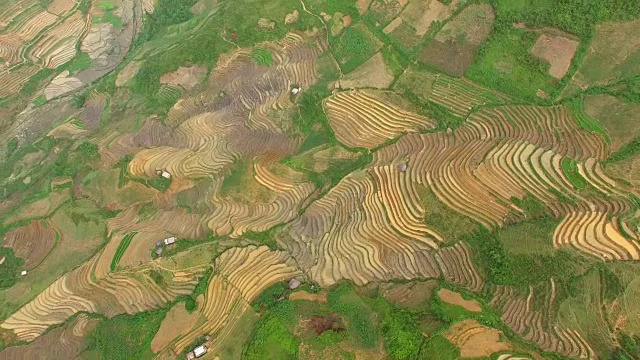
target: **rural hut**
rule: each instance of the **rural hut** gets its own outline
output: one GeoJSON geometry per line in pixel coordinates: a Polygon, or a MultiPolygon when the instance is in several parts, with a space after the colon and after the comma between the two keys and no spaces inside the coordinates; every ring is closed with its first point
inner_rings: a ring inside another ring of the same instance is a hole
{"type": "Polygon", "coordinates": [[[298,280],[294,278],[293,278],[289,281],[288,285],[289,289],[295,289],[301,285],[301,282],[298,280]]]}

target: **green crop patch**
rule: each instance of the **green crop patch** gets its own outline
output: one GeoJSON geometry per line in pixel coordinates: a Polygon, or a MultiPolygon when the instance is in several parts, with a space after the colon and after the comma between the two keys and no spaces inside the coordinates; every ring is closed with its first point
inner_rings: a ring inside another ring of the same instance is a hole
{"type": "Polygon", "coordinates": [[[38,107],[46,103],[46,97],[43,95],[41,95],[32,101],[34,107],[38,107]]]}
{"type": "Polygon", "coordinates": [[[122,28],[123,26],[122,20],[117,16],[110,11],[106,11],[102,17],[101,18],[101,22],[108,23],[112,24],[114,28],[122,28]]]}
{"type": "Polygon", "coordinates": [[[584,110],[584,106],[583,101],[576,99],[577,100],[570,101],[566,104],[572,111],[574,117],[576,121],[580,126],[582,128],[588,131],[597,133],[601,135],[610,142],[611,140],[609,136],[605,127],[596,119],[586,114],[584,110]]]}
{"type": "Polygon", "coordinates": [[[122,239],[117,249],[111,262],[110,267],[111,271],[115,271],[120,261],[126,250],[130,244],[133,238],[138,232],[132,232],[126,234],[122,239]]]}
{"type": "Polygon", "coordinates": [[[271,52],[266,49],[258,47],[256,47],[253,51],[252,56],[252,60],[256,63],[261,66],[270,66],[273,62],[273,57],[271,53],[271,52]]]}
{"type": "Polygon", "coordinates": [[[110,1],[102,1],[98,3],[98,6],[106,11],[113,10],[115,9],[115,5],[110,1]]]}
{"type": "Polygon", "coordinates": [[[64,66],[65,70],[69,71],[69,73],[74,74],[78,72],[89,68],[92,66],[92,62],[87,52],[79,52],[73,60],[64,66]]]}
{"type": "Polygon", "coordinates": [[[580,190],[584,189],[587,184],[586,180],[580,175],[576,161],[568,158],[562,158],[561,165],[563,172],[571,182],[575,189],[580,190]]]}
{"type": "Polygon", "coordinates": [[[340,314],[346,319],[348,335],[355,340],[357,346],[361,346],[365,348],[374,348],[378,342],[379,334],[379,330],[378,325],[374,322],[375,317],[373,309],[366,304],[354,291],[353,286],[347,283],[343,283],[332,289],[328,295],[328,303],[330,308],[340,314]]]}

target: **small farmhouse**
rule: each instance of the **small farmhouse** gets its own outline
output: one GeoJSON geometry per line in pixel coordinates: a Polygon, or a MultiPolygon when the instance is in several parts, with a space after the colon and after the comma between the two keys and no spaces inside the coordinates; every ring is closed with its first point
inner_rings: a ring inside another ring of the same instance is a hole
{"type": "Polygon", "coordinates": [[[204,345],[200,345],[193,350],[193,352],[196,358],[198,358],[207,353],[207,349],[204,345]]]}
{"type": "Polygon", "coordinates": [[[175,243],[176,241],[176,237],[170,237],[165,239],[163,240],[165,241],[163,241],[165,245],[170,245],[175,243]]]}

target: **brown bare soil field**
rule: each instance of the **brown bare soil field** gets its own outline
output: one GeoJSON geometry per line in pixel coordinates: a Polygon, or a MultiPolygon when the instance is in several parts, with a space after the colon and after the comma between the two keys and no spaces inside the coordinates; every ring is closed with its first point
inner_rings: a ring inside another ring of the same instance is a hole
{"type": "Polygon", "coordinates": [[[640,132],[640,123],[637,119],[637,114],[640,113],[640,105],[621,101],[615,97],[606,94],[586,96],[584,100],[584,109],[587,114],[600,122],[606,129],[611,139],[611,147],[612,151],[616,151],[623,145],[633,139],[634,135],[640,132]]]}
{"type": "Polygon", "coordinates": [[[350,73],[346,74],[338,83],[339,87],[344,89],[365,88],[372,88],[383,89],[389,87],[394,80],[394,76],[385,64],[382,54],[379,52],[350,73]]]}
{"type": "Polygon", "coordinates": [[[555,322],[556,316],[553,310],[557,305],[555,303],[558,291],[555,281],[551,277],[548,288],[544,289],[530,287],[526,293],[507,286],[498,286],[494,288],[493,295],[490,305],[495,308],[502,314],[501,319],[509,328],[527,340],[537,343],[543,350],[557,352],[572,358],[594,358],[594,352],[579,332],[561,325],[555,322]]]}
{"type": "Polygon", "coordinates": [[[160,78],[160,83],[164,84],[168,84],[176,86],[180,86],[186,90],[190,90],[199,84],[203,80],[206,75],[207,71],[206,67],[202,66],[194,66],[188,67],[179,67],[176,71],[162,75],[160,78]]]}
{"type": "Polygon", "coordinates": [[[386,26],[383,30],[384,33],[387,34],[391,33],[395,30],[402,24],[403,20],[401,17],[397,17],[386,26]]]}
{"type": "Polygon", "coordinates": [[[640,188],[640,153],[623,160],[618,162],[612,163],[606,165],[606,171],[614,177],[624,179],[632,183],[636,188],[640,188]]]}
{"type": "Polygon", "coordinates": [[[489,35],[491,31],[495,15],[490,5],[472,5],[467,7],[459,14],[444,26],[436,35],[434,39],[422,52],[419,58],[426,63],[436,67],[444,71],[458,76],[462,76],[466,70],[472,63],[476,52],[489,35]]]}
{"type": "Polygon", "coordinates": [[[427,250],[437,247],[443,239],[420,221],[421,205],[417,203],[418,197],[408,177],[403,176],[395,166],[380,166],[369,170],[350,174],[346,177],[323,198],[311,204],[304,214],[292,222],[288,237],[282,240],[283,246],[290,250],[302,268],[308,270],[313,279],[322,285],[330,285],[343,279],[349,279],[360,285],[376,280],[387,281],[396,278],[409,279],[415,277],[433,278],[440,274],[433,255],[427,250]],[[385,251],[392,251],[393,256],[382,256],[385,251]],[[380,217],[380,211],[387,215],[380,217]],[[375,187],[381,191],[374,192],[375,187]]]}
{"type": "MultiPolygon", "coordinates": [[[[157,353],[169,346],[171,342],[179,336],[187,332],[196,322],[200,316],[199,312],[195,311],[191,314],[185,309],[184,302],[180,302],[173,307],[167,313],[151,343],[151,348],[154,353],[157,353]]],[[[203,298],[201,295],[198,299],[199,305],[202,305],[203,298]]]]}
{"type": "MultiPolygon", "coordinates": [[[[135,236],[149,236],[159,228],[157,224],[140,225],[135,223],[136,209],[128,209],[109,221],[107,230],[104,225],[91,222],[74,223],[65,213],[66,208],[56,212],[51,219],[52,225],[62,234],[59,244],[40,266],[29,274],[39,278],[43,290],[34,289],[13,295],[14,286],[6,295],[13,303],[25,304],[2,323],[0,327],[13,331],[18,339],[29,341],[38,337],[51,325],[60,324],[75,313],[84,311],[103,314],[108,317],[125,313],[131,314],[164,306],[177,297],[190,294],[207,267],[199,266],[187,268],[161,268],[144,264],[149,261],[149,251],[159,238],[152,238],[143,252],[145,257],[137,255],[143,242],[136,238],[127,249],[122,260],[129,269],[111,271],[109,266],[122,237],[113,230],[131,231],[132,225],[141,232],[135,236]],[[95,254],[96,248],[102,244],[102,234],[111,234],[110,241],[104,249],[95,254]],[[152,270],[163,276],[161,286],[152,275],[152,270]],[[130,258],[138,256],[134,263],[130,258]],[[131,211],[134,217],[131,221],[131,211]]],[[[163,219],[161,214],[158,220],[170,225],[173,220],[179,226],[185,226],[185,230],[192,231],[193,227],[178,216],[169,215],[163,219]]],[[[82,203],[89,200],[76,200],[82,203]]]]}
{"type": "Polygon", "coordinates": [[[465,43],[473,46],[478,47],[484,42],[491,32],[493,22],[495,19],[495,15],[490,5],[472,5],[467,7],[447,24],[436,34],[435,39],[441,42],[446,42],[457,41],[457,39],[463,38],[465,43]]]}
{"type": "Polygon", "coordinates": [[[54,27],[48,30],[38,40],[34,47],[29,51],[28,56],[36,63],[41,63],[46,67],[54,69],[72,59],[76,54],[76,47],[81,35],[85,32],[89,25],[88,19],[79,11],[76,12],[54,27]]]}
{"type": "Polygon", "coordinates": [[[445,288],[443,288],[438,291],[438,295],[441,300],[447,303],[454,305],[460,306],[471,312],[481,312],[482,308],[478,302],[474,300],[468,300],[464,299],[460,293],[449,290],[445,288]]]}
{"type": "Polygon", "coordinates": [[[332,36],[336,36],[352,23],[351,15],[347,15],[337,12],[330,17],[329,25],[332,36]]]}
{"type": "Polygon", "coordinates": [[[73,123],[69,122],[58,126],[50,131],[47,135],[54,138],[66,138],[75,139],[79,138],[88,133],[88,130],[79,127],[73,123]]]}
{"type": "Polygon", "coordinates": [[[428,280],[426,281],[414,281],[401,284],[390,283],[382,284],[380,286],[380,295],[397,305],[416,309],[427,304],[433,295],[433,292],[438,285],[438,280],[428,280]]]}
{"type": "Polygon", "coordinates": [[[455,76],[462,76],[466,70],[472,63],[475,56],[475,49],[465,44],[457,42],[444,43],[436,40],[433,40],[421,53],[419,57],[420,60],[439,69],[441,69],[455,76]]]}
{"type": "Polygon", "coordinates": [[[573,212],[566,216],[554,232],[554,247],[570,245],[580,250],[598,257],[605,261],[610,260],[640,260],[640,244],[632,239],[627,239],[617,228],[617,222],[615,217],[609,220],[607,214],[595,211],[573,212]]]}
{"type": "Polygon", "coordinates": [[[637,55],[640,50],[640,37],[636,36],[640,30],[640,20],[625,22],[611,22],[598,24],[591,44],[583,62],[572,80],[572,84],[582,88],[595,85],[607,85],[627,77],[637,75],[640,71],[637,62],[637,55]]]}
{"type": "Polygon", "coordinates": [[[310,293],[306,291],[297,291],[288,296],[288,300],[301,300],[326,303],[327,301],[327,292],[323,291],[318,293],[310,293]]]}
{"type": "Polygon", "coordinates": [[[572,63],[573,57],[578,47],[579,42],[573,39],[559,35],[542,33],[531,50],[531,54],[539,58],[548,62],[551,66],[549,70],[550,75],[558,79],[563,78],[572,63]]]}
{"type": "Polygon", "coordinates": [[[416,30],[415,34],[417,37],[421,37],[427,33],[434,21],[438,21],[441,22],[449,18],[458,6],[459,1],[457,0],[451,1],[449,6],[438,0],[411,0],[398,17],[412,26],[416,30]]]}
{"type": "Polygon", "coordinates": [[[63,16],[70,12],[74,8],[76,4],[73,0],[53,0],[47,8],[47,11],[59,16],[63,16]]]}
{"type": "Polygon", "coordinates": [[[496,329],[490,328],[480,324],[475,320],[466,320],[453,324],[444,334],[445,337],[459,348],[462,358],[470,358],[487,357],[497,352],[509,350],[510,346],[501,340],[502,332],[496,329]]]}
{"type": "Polygon", "coordinates": [[[501,356],[500,354],[496,360],[531,360],[531,358],[529,357],[514,356],[511,354],[502,354],[501,356]]]}
{"type": "Polygon", "coordinates": [[[47,198],[36,201],[30,204],[25,205],[18,213],[6,220],[7,224],[22,220],[40,217],[46,217],[52,213],[61,205],[66,201],[70,199],[70,193],[69,189],[64,189],[59,192],[51,192],[47,198]]]}
{"type": "Polygon", "coordinates": [[[13,248],[17,256],[25,260],[24,268],[29,270],[38,265],[49,252],[54,245],[56,236],[55,231],[48,226],[43,220],[34,220],[28,225],[20,227],[5,234],[3,242],[3,246],[13,248]]]}
{"type": "Polygon", "coordinates": [[[375,16],[378,21],[375,26],[381,26],[386,23],[390,21],[398,15],[402,11],[403,7],[407,4],[408,0],[391,0],[377,1],[371,1],[368,12],[375,16]]]}
{"type": "Polygon", "coordinates": [[[356,3],[356,5],[360,14],[362,15],[367,11],[372,0],[357,0],[356,3]]]}
{"type": "Polygon", "coordinates": [[[169,112],[165,125],[154,125],[147,134],[124,134],[109,142],[108,157],[116,160],[128,153],[135,153],[134,159],[129,163],[128,172],[139,177],[156,177],[159,170],[171,173],[172,182],[184,183],[185,187],[178,187],[170,190],[181,191],[194,184],[193,180],[211,177],[217,181],[210,183],[211,193],[200,200],[210,206],[201,219],[215,234],[239,236],[248,231],[264,231],[279,223],[288,221],[295,217],[300,206],[315,190],[314,183],[295,181],[271,173],[270,167],[293,153],[302,142],[302,138],[291,135],[293,117],[286,115],[293,107],[290,91],[293,83],[304,89],[316,81],[315,60],[324,49],[324,40],[297,33],[289,33],[282,41],[274,43],[261,43],[262,47],[273,53],[274,63],[270,66],[258,66],[251,58],[253,49],[237,49],[220,57],[218,64],[205,83],[207,90],[202,94],[180,100],[169,112]],[[240,179],[231,186],[226,186],[223,179],[231,175],[232,169],[240,179]],[[273,114],[275,109],[285,115],[275,118],[273,114]],[[217,103],[216,107],[212,110],[211,103],[217,103]],[[263,91],[266,85],[270,91],[263,91]],[[238,168],[233,169],[236,161],[238,168]]]}

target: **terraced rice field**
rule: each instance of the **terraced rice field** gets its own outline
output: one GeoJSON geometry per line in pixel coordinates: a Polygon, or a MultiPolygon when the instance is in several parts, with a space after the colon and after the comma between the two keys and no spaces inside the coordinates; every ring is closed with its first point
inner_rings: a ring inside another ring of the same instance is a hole
{"type": "Polygon", "coordinates": [[[28,57],[35,63],[41,62],[44,67],[54,69],[72,59],[76,54],[76,46],[81,36],[87,29],[89,25],[88,21],[81,12],[78,11],[72,15],[40,37],[40,38],[33,48],[28,54],[28,57]]]}
{"type": "Polygon", "coordinates": [[[205,294],[204,304],[199,312],[207,321],[195,325],[190,331],[178,338],[173,347],[175,353],[179,353],[202,334],[217,334],[210,349],[214,352],[217,344],[222,344],[244,312],[249,310],[251,301],[257,297],[263,290],[274,284],[291,278],[300,274],[286,252],[272,251],[265,246],[259,247],[252,246],[243,248],[233,248],[223,253],[215,262],[216,275],[210,280],[205,294]]]}
{"type": "Polygon", "coordinates": [[[39,3],[25,2],[20,2],[9,8],[0,15],[0,23],[2,31],[0,35],[0,56],[3,60],[0,66],[0,80],[4,84],[0,90],[0,98],[16,94],[29,79],[42,67],[53,69],[57,68],[74,58],[79,43],[90,23],[88,14],[77,11],[78,3],[68,0],[53,0],[45,9],[39,3]]]}
{"type": "MultiPolygon", "coordinates": [[[[162,269],[170,274],[161,287],[151,276],[152,265],[144,264],[132,269],[110,272],[109,265],[112,261],[114,248],[108,244],[106,248],[95,256],[88,262],[66,274],[52,284],[1,324],[0,328],[12,330],[20,340],[31,341],[38,337],[51,325],[63,323],[66,319],[78,312],[100,313],[110,317],[122,313],[131,314],[160,307],[179,296],[190,294],[197,283],[197,279],[206,269],[202,267],[185,270],[179,269],[172,270],[162,269]]],[[[114,236],[110,244],[120,239],[114,236]]]]}
{"type": "Polygon", "coordinates": [[[74,358],[80,355],[86,346],[85,336],[96,326],[99,320],[82,314],[69,323],[62,327],[53,329],[46,334],[26,346],[14,347],[8,348],[0,352],[0,358],[13,359],[33,359],[37,358],[41,359],[50,358],[50,356],[65,358],[74,358]]]}
{"type": "MultiPolygon", "coordinates": [[[[31,105],[14,119],[16,139],[0,150],[5,176],[0,179],[2,244],[25,263],[17,262],[15,283],[0,289],[0,338],[11,343],[32,342],[22,348],[28,356],[41,357],[47,348],[58,349],[64,358],[82,357],[86,338],[98,320],[87,313],[111,317],[165,308],[167,318],[143,346],[160,358],[182,354],[207,335],[208,356],[225,358],[240,331],[247,334],[242,356],[265,343],[255,335],[276,322],[279,350],[309,354],[315,343],[298,326],[300,309],[339,314],[345,330],[327,352],[397,357],[395,317],[416,320],[406,324],[407,340],[421,344],[437,339],[464,358],[525,359],[523,353],[552,352],[573,358],[600,359],[601,347],[618,347],[617,339],[600,339],[589,332],[589,320],[568,318],[567,309],[588,300],[599,306],[597,324],[632,333],[637,322],[624,320],[620,308],[633,309],[637,284],[619,267],[640,261],[639,192],[611,159],[612,151],[628,150],[629,136],[613,150],[607,128],[583,116],[576,104],[542,100],[533,106],[460,77],[439,73],[416,62],[428,49],[448,65],[467,66],[501,14],[488,5],[423,0],[359,2],[359,7],[314,14],[328,2],[311,0],[300,3],[297,21],[265,18],[246,24],[243,19],[219,32],[217,11],[228,11],[229,2],[199,2],[190,10],[197,14],[185,23],[162,25],[166,38],[147,34],[131,47],[146,14],[165,3],[144,0],[91,3],[88,11],[72,0],[54,0],[44,5],[26,0],[0,8],[0,97],[15,96],[34,75],[50,74],[45,88],[24,96],[31,105]],[[537,239],[542,254],[512,251],[501,242],[507,227],[526,220],[528,225],[544,219],[544,238],[537,239]],[[563,257],[578,258],[575,273],[530,281],[504,274],[520,264],[535,269],[563,257]],[[176,49],[208,45],[220,40],[219,54],[181,54],[176,49]],[[361,340],[351,338],[368,325],[375,338],[370,349],[359,348],[361,340]],[[41,125],[46,138],[29,142],[37,127],[19,127],[47,114],[41,125]],[[123,26],[95,20],[110,7],[123,26]],[[587,294],[576,288],[587,275],[597,280],[587,294]],[[358,54],[346,48],[365,38],[371,43],[358,54]],[[447,322],[432,301],[457,313],[447,322]],[[284,290],[292,277],[303,281],[298,290],[284,290]],[[176,236],[177,244],[164,245],[161,240],[176,236]],[[356,289],[341,295],[347,281],[356,289]],[[359,301],[358,315],[347,303],[359,301]],[[87,92],[70,93],[87,83],[87,92]],[[382,296],[371,301],[361,301],[374,293],[382,296]],[[249,28],[257,32],[253,38],[242,32],[249,28]]],[[[13,347],[0,352],[0,356],[17,356],[13,347]]],[[[5,248],[1,262],[15,260],[5,248]]],[[[15,111],[0,106],[0,117],[15,111]]]]}
{"type": "Polygon", "coordinates": [[[374,93],[363,90],[342,92],[335,95],[326,100],[324,105],[332,127],[339,141],[351,147],[362,147],[370,149],[380,145],[386,141],[394,138],[405,132],[414,132],[435,127],[435,122],[425,117],[405,111],[397,106],[390,105],[374,93]]]}
{"type": "Polygon", "coordinates": [[[497,286],[490,305],[498,309],[502,314],[501,319],[515,332],[519,334],[529,341],[537,343],[543,350],[557,352],[569,357],[582,358],[594,358],[594,352],[580,333],[573,329],[565,328],[555,323],[555,315],[552,311],[557,294],[556,283],[551,279],[547,291],[543,292],[542,308],[534,306],[534,296],[542,296],[534,294],[534,290],[531,286],[526,294],[520,294],[512,288],[504,286],[497,286]]]}
{"type": "Polygon", "coordinates": [[[507,102],[509,98],[505,95],[486,89],[463,78],[461,79],[451,77],[443,74],[438,74],[435,80],[429,98],[432,102],[443,106],[456,116],[465,117],[470,113],[473,108],[491,103],[494,104],[499,104],[507,102]]]}
{"type": "Polygon", "coordinates": [[[5,235],[2,243],[4,247],[11,247],[19,257],[25,259],[24,268],[31,269],[37,266],[48,254],[55,244],[58,235],[47,223],[40,220],[34,220],[28,225],[21,227],[9,232],[5,235]]]}

